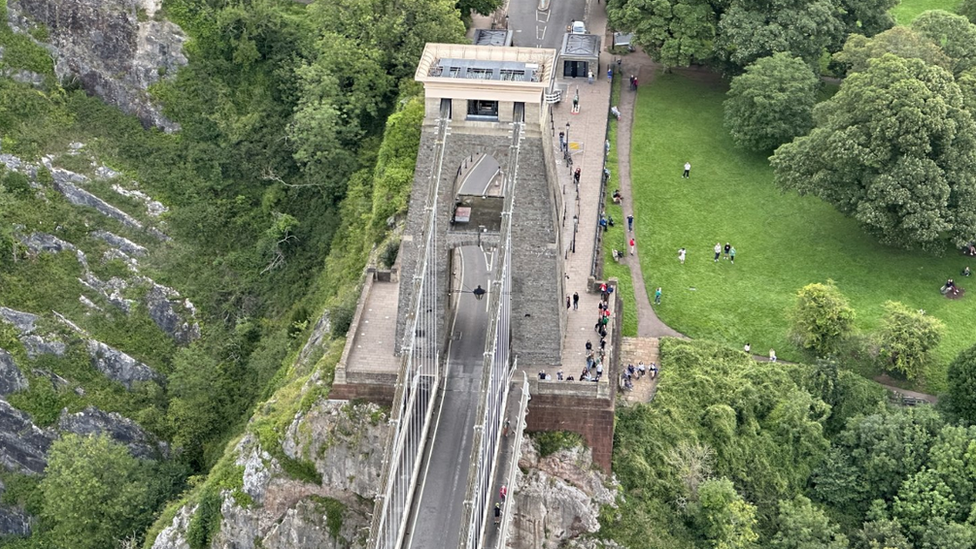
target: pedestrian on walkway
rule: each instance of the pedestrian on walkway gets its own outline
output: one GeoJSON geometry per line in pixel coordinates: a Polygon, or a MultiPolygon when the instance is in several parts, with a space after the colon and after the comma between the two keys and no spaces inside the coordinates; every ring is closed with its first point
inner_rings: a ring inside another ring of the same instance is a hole
{"type": "Polygon", "coordinates": [[[567,310],[570,308],[571,304],[571,299],[568,295],[566,298],[566,306],[567,310]]]}
{"type": "Polygon", "coordinates": [[[574,180],[577,185],[580,183],[581,175],[581,168],[577,167],[575,171],[574,172],[574,180]]]}
{"type": "Polygon", "coordinates": [[[774,349],[771,348],[769,351],[769,361],[773,363],[777,361],[776,353],[775,353],[774,349]]]}
{"type": "Polygon", "coordinates": [[[575,114],[579,113],[579,98],[578,94],[574,96],[573,101],[573,105],[572,112],[575,114]]]}
{"type": "Polygon", "coordinates": [[[564,151],[566,147],[565,138],[565,133],[563,132],[559,132],[559,148],[560,152],[564,151]]]}
{"type": "Polygon", "coordinates": [[[594,82],[594,75],[593,71],[589,71],[588,76],[588,84],[593,84],[594,82]]]}
{"type": "Polygon", "coordinates": [[[729,252],[730,259],[732,264],[734,264],[735,257],[736,255],[736,250],[734,246],[732,246],[729,252]]]}
{"type": "Polygon", "coordinates": [[[686,250],[684,247],[680,248],[679,247],[678,253],[679,263],[683,265],[685,261],[686,255],[686,250]]]}
{"type": "Polygon", "coordinates": [[[612,67],[608,67],[607,72],[607,76],[609,84],[610,83],[612,83],[613,71],[612,67]]]}
{"type": "Polygon", "coordinates": [[[638,78],[635,76],[632,83],[632,87],[634,91],[636,91],[638,87],[638,78]]]}
{"type": "Polygon", "coordinates": [[[503,430],[503,436],[506,437],[508,436],[510,428],[510,420],[506,419],[504,423],[503,430]]]}
{"type": "Polygon", "coordinates": [[[690,162],[686,162],[684,165],[684,169],[682,177],[685,178],[689,178],[690,176],[690,172],[691,166],[690,162]]]}
{"type": "Polygon", "coordinates": [[[608,226],[608,222],[606,216],[602,215],[599,223],[603,230],[607,232],[608,226]]]}
{"type": "Polygon", "coordinates": [[[579,295],[578,292],[574,292],[572,299],[573,304],[573,308],[574,310],[578,310],[579,299],[579,295]]]}
{"type": "Polygon", "coordinates": [[[717,242],[714,248],[714,262],[718,262],[721,254],[722,248],[720,242],[717,242]]]}
{"type": "Polygon", "coordinates": [[[638,379],[641,379],[646,373],[646,367],[643,361],[639,361],[638,365],[637,366],[637,375],[638,379]]]}
{"type": "Polygon", "coordinates": [[[730,255],[731,246],[729,242],[727,242],[723,248],[725,259],[728,260],[730,255]]]}
{"type": "Polygon", "coordinates": [[[500,498],[502,502],[504,502],[506,498],[508,490],[507,491],[507,486],[503,485],[502,485],[500,489],[500,498]]]}
{"type": "Polygon", "coordinates": [[[627,216],[628,231],[633,232],[633,228],[634,216],[631,214],[627,216]]]}
{"type": "Polygon", "coordinates": [[[609,154],[610,150],[610,143],[608,139],[605,142],[605,148],[606,154],[609,154]]]}
{"type": "Polygon", "coordinates": [[[629,78],[629,82],[630,88],[631,90],[635,89],[635,77],[634,75],[630,75],[629,78]]]}
{"type": "Polygon", "coordinates": [[[629,242],[630,250],[630,255],[635,255],[635,239],[632,237],[629,242]]]}
{"type": "Polygon", "coordinates": [[[658,287],[655,292],[655,296],[654,301],[655,299],[655,304],[660,304],[661,302],[662,292],[662,288],[658,287]]]}
{"type": "Polygon", "coordinates": [[[748,341],[744,346],[744,352],[746,352],[748,354],[752,353],[751,352],[751,345],[748,341]]]}

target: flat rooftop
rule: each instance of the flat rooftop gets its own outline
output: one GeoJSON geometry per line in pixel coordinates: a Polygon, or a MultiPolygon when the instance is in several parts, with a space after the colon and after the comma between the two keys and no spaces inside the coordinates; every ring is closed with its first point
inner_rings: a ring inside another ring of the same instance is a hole
{"type": "Polygon", "coordinates": [[[566,33],[564,37],[562,48],[560,53],[560,57],[599,57],[600,49],[600,37],[595,35],[583,34],[576,34],[566,33]]]}
{"type": "Polygon", "coordinates": [[[430,68],[429,76],[433,77],[483,80],[539,82],[540,64],[512,61],[501,61],[473,59],[441,58],[430,68]]]}
{"type": "Polygon", "coordinates": [[[512,45],[513,32],[509,30],[501,30],[475,29],[473,41],[474,45],[489,46],[507,47],[512,45]]]}
{"type": "Polygon", "coordinates": [[[550,49],[459,44],[449,44],[427,43],[415,74],[415,79],[426,84],[456,86],[462,83],[469,87],[478,83],[483,83],[523,90],[535,89],[542,90],[550,86],[555,60],[555,51],[550,49]]]}

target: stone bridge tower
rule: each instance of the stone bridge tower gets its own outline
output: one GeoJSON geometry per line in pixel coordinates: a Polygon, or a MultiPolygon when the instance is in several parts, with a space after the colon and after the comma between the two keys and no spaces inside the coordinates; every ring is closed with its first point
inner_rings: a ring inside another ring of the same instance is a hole
{"type": "Polygon", "coordinates": [[[555,161],[547,132],[554,132],[545,96],[554,83],[555,50],[454,44],[427,44],[414,78],[425,85],[426,112],[405,230],[400,249],[400,277],[395,352],[400,355],[425,221],[425,202],[431,185],[439,181],[436,213],[438,246],[436,255],[438,287],[444,289],[438,300],[438,331],[446,344],[451,292],[467,291],[452,284],[452,249],[462,245],[479,244],[486,248],[497,246],[506,188],[515,193],[512,216],[512,353],[518,357],[520,367],[551,366],[561,363],[561,342],[566,319],[560,222],[564,211],[562,192],[555,180],[555,161]],[[449,124],[443,143],[438,143],[438,125],[449,117],[449,124]]]}

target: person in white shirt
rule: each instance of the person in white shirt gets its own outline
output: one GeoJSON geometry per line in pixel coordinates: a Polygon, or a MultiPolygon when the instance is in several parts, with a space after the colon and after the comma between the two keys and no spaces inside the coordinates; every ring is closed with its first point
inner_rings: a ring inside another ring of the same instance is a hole
{"type": "Polygon", "coordinates": [[[690,172],[691,166],[690,162],[686,162],[684,165],[684,171],[682,177],[685,178],[689,178],[690,176],[690,172]]]}

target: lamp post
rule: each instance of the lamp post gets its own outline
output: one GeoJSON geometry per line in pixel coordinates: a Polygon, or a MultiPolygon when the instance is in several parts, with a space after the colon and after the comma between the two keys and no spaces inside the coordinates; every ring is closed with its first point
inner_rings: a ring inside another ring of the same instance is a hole
{"type": "Polygon", "coordinates": [[[571,159],[570,150],[570,129],[571,125],[570,122],[566,122],[566,145],[564,151],[564,159],[566,162],[567,166],[570,166],[571,159]]]}
{"type": "Polygon", "coordinates": [[[472,292],[477,300],[481,301],[486,293],[486,290],[481,287],[481,285],[478,285],[472,292]]]}

